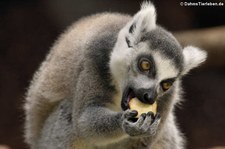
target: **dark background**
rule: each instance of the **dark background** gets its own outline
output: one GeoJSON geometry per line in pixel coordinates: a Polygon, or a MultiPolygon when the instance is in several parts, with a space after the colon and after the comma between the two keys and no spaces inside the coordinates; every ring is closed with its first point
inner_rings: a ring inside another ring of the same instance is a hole
{"type": "MultiPolygon", "coordinates": [[[[38,67],[48,51],[50,46],[54,43],[60,33],[73,22],[81,17],[96,13],[105,11],[118,12],[133,14],[139,10],[140,0],[46,0],[1,0],[0,3],[0,93],[0,144],[5,144],[11,147],[11,149],[24,149],[28,147],[23,143],[23,126],[24,120],[23,107],[24,97],[25,93],[33,74],[38,67]]],[[[206,148],[214,146],[225,146],[225,66],[215,67],[210,67],[204,66],[192,71],[189,75],[184,78],[183,84],[185,92],[184,96],[185,100],[180,108],[176,109],[179,124],[187,139],[188,149],[206,148]]],[[[157,22],[171,31],[179,31],[193,29],[197,29],[225,25],[225,6],[220,7],[185,7],[180,6],[181,0],[162,1],[156,0],[154,2],[157,8],[158,16],[157,22]]],[[[208,2],[223,2],[225,4],[224,0],[212,0],[208,2]]]]}

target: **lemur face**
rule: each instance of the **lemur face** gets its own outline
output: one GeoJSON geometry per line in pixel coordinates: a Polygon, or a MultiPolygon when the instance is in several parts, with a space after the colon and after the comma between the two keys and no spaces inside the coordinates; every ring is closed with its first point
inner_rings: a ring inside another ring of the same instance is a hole
{"type": "Polygon", "coordinates": [[[112,80],[118,91],[122,96],[122,107],[125,111],[128,107],[128,103],[131,98],[136,97],[142,102],[152,104],[156,100],[165,97],[174,89],[180,77],[185,74],[191,69],[197,66],[206,59],[206,52],[194,47],[187,47],[183,49],[171,33],[156,25],[156,15],[154,6],[150,3],[144,3],[141,10],[127,23],[125,27],[120,30],[116,44],[111,54],[110,61],[110,71],[112,75],[112,80]]]}
{"type": "Polygon", "coordinates": [[[157,28],[143,35],[140,39],[139,43],[129,48],[130,57],[128,58],[127,63],[124,74],[125,74],[123,88],[122,107],[125,111],[128,107],[129,108],[128,104],[131,98],[137,97],[141,102],[148,104],[153,104],[156,100],[160,98],[164,95],[172,90],[176,84],[175,81],[178,80],[183,69],[183,58],[182,49],[173,36],[162,28],[157,27],[157,28]]]}

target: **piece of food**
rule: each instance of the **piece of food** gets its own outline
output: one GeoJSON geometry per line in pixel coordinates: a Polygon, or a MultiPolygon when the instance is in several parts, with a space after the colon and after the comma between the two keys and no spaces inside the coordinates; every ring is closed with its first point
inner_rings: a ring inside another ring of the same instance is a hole
{"type": "Polygon", "coordinates": [[[138,113],[137,117],[138,117],[143,113],[148,113],[150,111],[154,113],[155,116],[157,109],[157,104],[155,101],[152,105],[148,104],[142,103],[139,99],[135,97],[136,98],[132,98],[129,103],[129,106],[131,110],[136,110],[138,113]]]}

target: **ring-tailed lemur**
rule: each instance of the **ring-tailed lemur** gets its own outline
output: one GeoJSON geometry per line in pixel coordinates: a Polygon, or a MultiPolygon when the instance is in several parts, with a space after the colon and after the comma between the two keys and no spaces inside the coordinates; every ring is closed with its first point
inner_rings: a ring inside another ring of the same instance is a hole
{"type": "Polygon", "coordinates": [[[25,106],[26,116],[25,132],[26,142],[30,145],[32,149],[148,149],[180,149],[184,148],[182,135],[177,128],[173,112],[174,105],[180,100],[180,79],[184,75],[191,69],[197,66],[206,59],[206,53],[198,48],[190,46],[182,48],[172,34],[156,24],[156,14],[154,6],[149,2],[143,3],[140,11],[132,17],[117,13],[104,13],[90,16],[80,20],[69,28],[59,39],[52,48],[46,59],[34,76],[33,80],[27,93],[25,106]],[[136,120],[137,111],[129,109],[129,100],[134,97],[138,98],[142,103],[149,104],[156,101],[158,106],[156,116],[150,112],[143,114],[136,120]]]}

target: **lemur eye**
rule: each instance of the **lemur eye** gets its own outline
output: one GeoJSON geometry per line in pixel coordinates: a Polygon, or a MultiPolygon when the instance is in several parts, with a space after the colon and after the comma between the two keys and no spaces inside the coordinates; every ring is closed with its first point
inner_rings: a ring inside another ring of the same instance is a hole
{"type": "Polygon", "coordinates": [[[172,85],[172,82],[163,82],[162,85],[161,85],[163,90],[165,91],[169,89],[172,85]]]}
{"type": "Polygon", "coordinates": [[[164,80],[160,83],[163,90],[164,91],[168,90],[173,84],[176,79],[177,78],[169,78],[171,79],[164,80]]]}
{"type": "Polygon", "coordinates": [[[145,59],[141,59],[140,63],[139,64],[140,69],[141,71],[145,71],[145,72],[150,70],[151,66],[151,64],[149,60],[145,59]]]}

